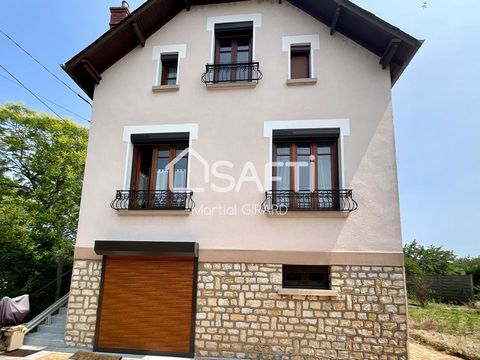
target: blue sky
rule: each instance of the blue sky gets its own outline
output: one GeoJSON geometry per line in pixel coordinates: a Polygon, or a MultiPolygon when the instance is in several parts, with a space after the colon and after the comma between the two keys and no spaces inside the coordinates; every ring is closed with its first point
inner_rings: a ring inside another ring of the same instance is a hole
{"type": "MultiPolygon", "coordinates": [[[[355,0],[354,2],[416,37],[426,41],[393,90],[396,137],[403,237],[405,243],[415,238],[422,244],[442,245],[460,255],[480,256],[479,228],[480,224],[480,143],[477,139],[480,131],[480,117],[477,112],[480,105],[480,51],[478,47],[480,36],[480,0],[427,0],[427,8],[422,8],[423,0],[355,0]]],[[[108,7],[119,4],[120,0],[101,1],[97,0],[67,1],[7,0],[2,2],[3,17],[0,29],[9,34],[71,86],[81,92],[59,66],[108,29],[109,12],[108,7]]],[[[72,111],[75,115],[50,103],[61,116],[71,117],[82,124],[89,125],[83,118],[90,119],[90,107],[55,80],[0,34],[0,63],[37,93],[72,111]]],[[[0,104],[9,101],[23,102],[28,107],[41,110],[48,110],[23,89],[4,78],[9,76],[0,69],[0,104]]],[[[137,8],[143,0],[129,0],[131,9],[137,8]]]]}

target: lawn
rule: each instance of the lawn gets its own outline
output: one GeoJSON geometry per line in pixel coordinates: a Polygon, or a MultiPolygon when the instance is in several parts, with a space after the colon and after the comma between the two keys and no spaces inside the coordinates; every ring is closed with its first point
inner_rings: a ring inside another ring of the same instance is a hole
{"type": "Polygon", "coordinates": [[[480,360],[480,310],[471,307],[431,303],[424,308],[413,305],[409,306],[410,336],[416,340],[453,355],[459,356],[465,359],[474,360],[480,360]]]}

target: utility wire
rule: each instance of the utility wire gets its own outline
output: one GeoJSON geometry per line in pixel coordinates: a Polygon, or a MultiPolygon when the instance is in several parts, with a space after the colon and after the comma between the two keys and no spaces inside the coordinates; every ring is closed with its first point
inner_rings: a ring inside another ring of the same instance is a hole
{"type": "Polygon", "coordinates": [[[80,94],[72,88],[44,65],[29,52],[25,49],[17,42],[10,36],[0,29],[0,32],[20,49],[31,58],[38,64],[48,72],[48,73],[65,86],[72,92],[80,98],[85,102],[91,106],[92,106],[92,104],[80,94]]]}
{"type": "Polygon", "coordinates": [[[58,114],[47,104],[38,96],[32,91],[24,84],[10,72],[2,65],[0,63],[0,68],[1,68],[7,73],[15,80],[26,90],[31,94],[39,101],[44,105],[58,117],[63,120],[65,120],[58,114]]]}
{"type": "MultiPolygon", "coordinates": [[[[72,114],[90,123],[90,120],[79,114],[45,97],[37,93],[36,94],[36,95],[48,102],[72,114]]],[[[10,78],[1,74],[0,73],[0,77],[20,87],[22,86],[17,82],[10,78]]]]}

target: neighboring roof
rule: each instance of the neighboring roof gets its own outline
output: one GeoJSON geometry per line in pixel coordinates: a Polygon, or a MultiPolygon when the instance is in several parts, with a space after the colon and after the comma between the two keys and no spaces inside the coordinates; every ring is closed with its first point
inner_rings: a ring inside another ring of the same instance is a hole
{"type": "MultiPolygon", "coordinates": [[[[109,30],[62,66],[65,70],[90,98],[93,98],[94,86],[100,82],[102,73],[137,46],[145,44],[145,40],[178,14],[185,9],[189,10],[190,6],[240,1],[236,0],[148,0],[115,27],[109,30]]],[[[347,0],[288,0],[288,2],[330,27],[331,33],[339,32],[380,57],[380,63],[384,69],[390,66],[392,86],[400,76],[422,44],[422,41],[413,37],[347,0]]]]}

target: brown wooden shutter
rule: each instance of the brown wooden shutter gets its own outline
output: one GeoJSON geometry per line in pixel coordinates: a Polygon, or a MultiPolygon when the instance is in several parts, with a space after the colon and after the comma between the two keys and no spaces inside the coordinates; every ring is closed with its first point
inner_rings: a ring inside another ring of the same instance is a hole
{"type": "Polygon", "coordinates": [[[99,317],[97,321],[97,328],[95,350],[104,351],[129,352],[187,356],[192,356],[194,352],[193,345],[193,323],[195,319],[194,312],[195,307],[192,307],[195,270],[195,258],[177,257],[111,256],[105,256],[104,270],[99,317]]]}
{"type": "Polygon", "coordinates": [[[309,78],[310,76],[309,62],[310,52],[310,46],[291,46],[291,79],[309,78]]]}

